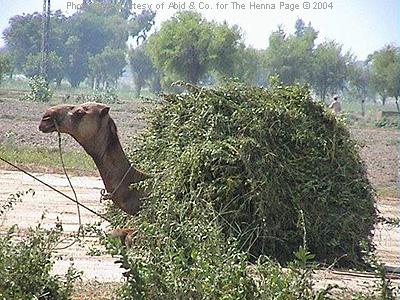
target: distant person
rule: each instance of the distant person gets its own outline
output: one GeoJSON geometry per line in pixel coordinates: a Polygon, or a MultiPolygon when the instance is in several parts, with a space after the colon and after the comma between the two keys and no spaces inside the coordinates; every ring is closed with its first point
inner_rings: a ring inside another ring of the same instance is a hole
{"type": "Polygon", "coordinates": [[[339,96],[335,95],[333,98],[333,102],[329,105],[329,107],[334,113],[339,114],[341,111],[341,105],[339,101],[339,96]]]}

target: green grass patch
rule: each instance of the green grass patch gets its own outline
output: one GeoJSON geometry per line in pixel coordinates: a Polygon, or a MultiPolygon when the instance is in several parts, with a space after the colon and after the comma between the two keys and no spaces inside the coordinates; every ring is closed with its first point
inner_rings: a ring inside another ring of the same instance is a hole
{"type": "MultiPolygon", "coordinates": [[[[25,166],[31,168],[38,168],[39,170],[43,168],[47,169],[51,169],[57,172],[62,172],[62,167],[60,161],[59,153],[58,149],[50,149],[34,147],[17,147],[14,145],[4,144],[0,144],[0,153],[3,158],[15,164],[25,166]]],[[[82,151],[74,150],[70,150],[68,151],[63,151],[63,158],[67,169],[76,174],[95,172],[96,168],[95,165],[90,156],[82,151]]]]}

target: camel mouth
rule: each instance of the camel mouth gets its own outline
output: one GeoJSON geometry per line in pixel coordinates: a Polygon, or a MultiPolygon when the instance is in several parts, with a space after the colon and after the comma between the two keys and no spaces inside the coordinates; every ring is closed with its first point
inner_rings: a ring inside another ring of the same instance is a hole
{"type": "Polygon", "coordinates": [[[50,117],[43,117],[39,125],[39,130],[44,133],[48,133],[56,131],[56,128],[53,119],[50,117]]]}

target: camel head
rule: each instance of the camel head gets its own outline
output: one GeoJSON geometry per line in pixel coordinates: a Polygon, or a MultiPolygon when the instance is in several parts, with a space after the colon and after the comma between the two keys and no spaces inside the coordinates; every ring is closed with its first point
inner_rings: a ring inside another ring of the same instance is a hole
{"type": "Polygon", "coordinates": [[[107,105],[98,103],[85,103],[75,105],[65,104],[54,106],[47,109],[44,113],[39,126],[39,130],[45,133],[57,131],[57,125],[60,132],[69,134],[82,144],[97,136],[100,130],[108,125],[110,118],[108,113],[110,108],[107,105]]]}
{"type": "Polygon", "coordinates": [[[149,175],[132,167],[125,154],[118,138],[116,125],[108,113],[110,108],[106,105],[98,103],[85,103],[74,105],[64,104],[51,107],[45,111],[38,129],[44,133],[48,133],[57,131],[71,135],[85,150],[93,159],[100,173],[107,191],[111,195],[110,198],[119,208],[132,215],[137,213],[143,198],[148,194],[142,189],[129,188],[131,184],[149,178],[149,175]]]}

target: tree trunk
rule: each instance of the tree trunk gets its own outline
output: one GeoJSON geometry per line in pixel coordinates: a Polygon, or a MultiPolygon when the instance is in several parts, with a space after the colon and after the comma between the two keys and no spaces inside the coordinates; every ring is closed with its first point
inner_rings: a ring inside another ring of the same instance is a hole
{"type": "Polygon", "coordinates": [[[135,89],[135,97],[138,98],[140,97],[142,87],[141,85],[137,85],[135,89]]]}
{"type": "Polygon", "coordinates": [[[361,103],[361,114],[363,118],[365,115],[365,99],[362,98],[361,103]]]}
{"type": "Polygon", "coordinates": [[[397,124],[397,128],[400,129],[400,109],[398,101],[398,96],[395,96],[395,101],[397,109],[398,115],[397,124]]]}

